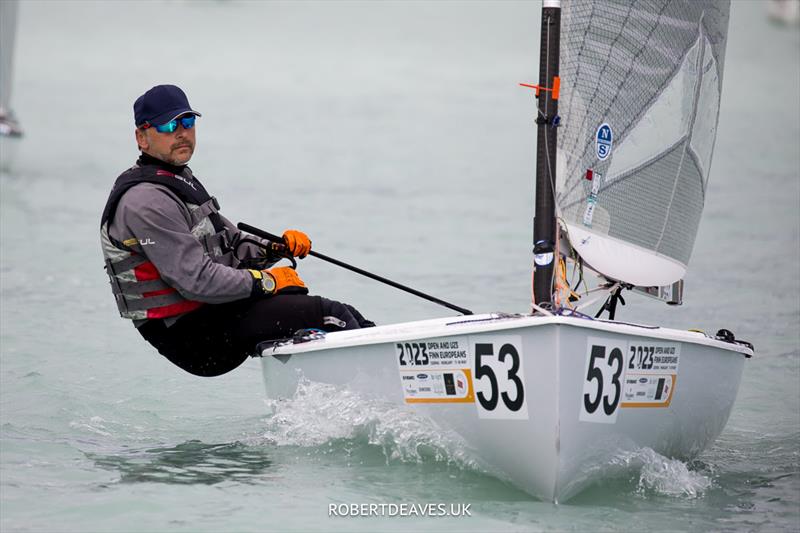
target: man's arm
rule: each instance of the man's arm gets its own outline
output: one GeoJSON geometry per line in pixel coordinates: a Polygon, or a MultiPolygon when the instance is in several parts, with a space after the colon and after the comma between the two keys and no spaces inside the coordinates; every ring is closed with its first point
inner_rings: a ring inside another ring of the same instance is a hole
{"type": "Polygon", "coordinates": [[[155,184],[140,184],[126,192],[119,204],[112,227],[122,240],[134,237],[138,240],[145,255],[154,265],[165,282],[176,289],[188,299],[209,303],[224,303],[249,297],[253,293],[254,279],[250,272],[213,262],[206,253],[200,242],[191,232],[189,213],[175,195],[166,188],[155,184]]]}
{"type": "MultiPolygon", "coordinates": [[[[238,259],[246,261],[248,268],[252,268],[265,269],[270,267],[281,258],[268,253],[264,247],[260,247],[251,243],[245,242],[237,247],[236,254],[238,259]]],[[[225,226],[234,237],[234,241],[238,243],[241,238],[251,239],[264,244],[265,247],[269,247],[269,241],[254,235],[247,234],[238,229],[230,220],[220,214],[220,218],[225,226]]]]}

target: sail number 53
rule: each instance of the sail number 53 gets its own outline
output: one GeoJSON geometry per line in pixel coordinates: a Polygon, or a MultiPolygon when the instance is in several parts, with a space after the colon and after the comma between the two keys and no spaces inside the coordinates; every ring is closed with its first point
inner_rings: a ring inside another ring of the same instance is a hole
{"type": "Polygon", "coordinates": [[[474,362],[474,380],[476,392],[476,404],[479,418],[512,419],[528,419],[521,345],[521,337],[498,337],[477,341],[473,344],[474,362]]]}
{"type": "Polygon", "coordinates": [[[627,343],[616,340],[592,337],[588,339],[586,358],[586,363],[583,375],[583,390],[579,420],[590,422],[615,423],[619,405],[622,397],[626,362],[624,354],[627,350],[627,343]]]}

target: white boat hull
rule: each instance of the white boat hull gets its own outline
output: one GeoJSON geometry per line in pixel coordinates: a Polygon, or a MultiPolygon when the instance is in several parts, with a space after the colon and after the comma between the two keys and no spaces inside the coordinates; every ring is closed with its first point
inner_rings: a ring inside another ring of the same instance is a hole
{"type": "Polygon", "coordinates": [[[700,333],[568,317],[504,317],[500,315],[481,315],[415,322],[328,334],[324,339],[263,349],[262,366],[268,396],[278,399],[293,396],[301,377],[342,387],[364,398],[376,398],[402,405],[434,420],[439,426],[457,432],[491,470],[534,496],[551,501],[564,501],[613,470],[621,454],[647,447],[665,456],[684,459],[693,457],[714,441],[724,427],[736,397],[745,358],[753,354],[748,347],[712,339],[700,333]]]}

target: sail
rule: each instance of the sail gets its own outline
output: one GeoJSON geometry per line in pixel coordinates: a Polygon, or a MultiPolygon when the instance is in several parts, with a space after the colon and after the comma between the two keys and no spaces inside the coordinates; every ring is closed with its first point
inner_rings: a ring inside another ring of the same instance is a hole
{"type": "Polygon", "coordinates": [[[722,0],[565,0],[562,4],[560,125],[557,158],[557,206],[573,247],[590,266],[608,277],[641,286],[667,285],[683,278],[690,258],[703,208],[717,126],[730,2],[722,0]]]}

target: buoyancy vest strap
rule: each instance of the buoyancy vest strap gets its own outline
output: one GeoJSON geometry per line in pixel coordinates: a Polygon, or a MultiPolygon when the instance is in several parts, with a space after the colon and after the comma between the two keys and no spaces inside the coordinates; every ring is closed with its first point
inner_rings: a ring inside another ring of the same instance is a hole
{"type": "Polygon", "coordinates": [[[107,268],[114,274],[119,274],[133,269],[149,261],[147,259],[144,255],[132,255],[130,256],[115,262],[106,261],[107,268]]]}
{"type": "Polygon", "coordinates": [[[199,223],[204,218],[212,214],[218,213],[219,209],[219,205],[215,197],[213,197],[190,212],[193,226],[199,223]]]}
{"type": "Polygon", "coordinates": [[[230,244],[225,233],[218,233],[211,235],[205,235],[201,237],[201,238],[205,244],[205,248],[208,250],[213,250],[218,247],[222,254],[230,250],[230,244]]]}
{"type": "Polygon", "coordinates": [[[112,287],[113,292],[116,294],[118,290],[123,294],[128,295],[141,295],[148,292],[153,292],[172,288],[160,279],[154,279],[156,280],[129,282],[123,281],[119,281],[116,287],[112,287]]]}
{"type": "Polygon", "coordinates": [[[172,293],[136,299],[127,299],[125,303],[128,311],[139,311],[151,309],[157,307],[161,307],[187,301],[186,299],[177,292],[172,292],[172,293]]]}
{"type": "Polygon", "coordinates": [[[124,296],[123,297],[121,288],[119,287],[120,281],[117,276],[113,274],[113,264],[110,259],[106,258],[105,261],[106,269],[109,275],[110,283],[112,288],[112,292],[115,298],[119,311],[123,315],[128,311],[124,296]]]}

